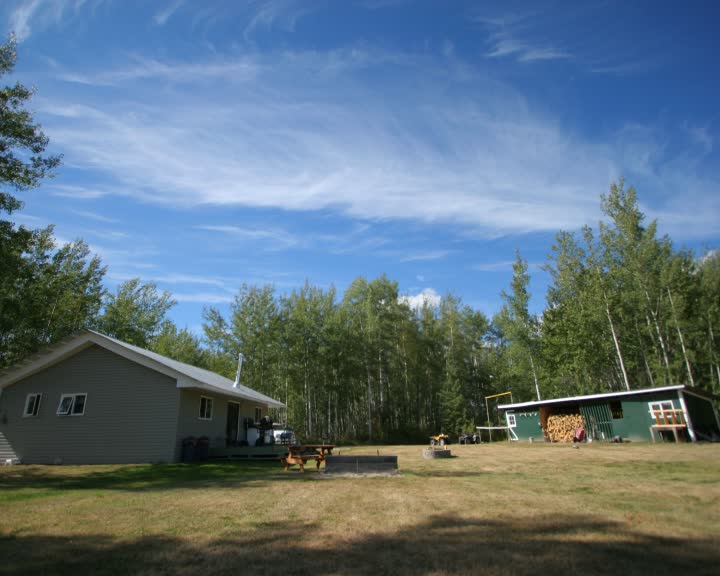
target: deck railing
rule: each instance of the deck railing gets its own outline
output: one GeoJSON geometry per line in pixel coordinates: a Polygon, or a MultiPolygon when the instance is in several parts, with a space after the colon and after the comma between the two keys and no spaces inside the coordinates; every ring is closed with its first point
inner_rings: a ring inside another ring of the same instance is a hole
{"type": "Polygon", "coordinates": [[[655,426],[678,426],[682,427],[687,425],[685,419],[683,410],[677,409],[664,409],[662,410],[651,410],[651,414],[655,421],[655,426]]]}

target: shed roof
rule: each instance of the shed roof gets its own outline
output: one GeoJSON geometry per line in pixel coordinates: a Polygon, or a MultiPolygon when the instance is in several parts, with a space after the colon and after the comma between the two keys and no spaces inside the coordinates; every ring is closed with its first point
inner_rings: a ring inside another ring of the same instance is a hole
{"type": "Polygon", "coordinates": [[[693,389],[685,385],[674,385],[669,386],[626,391],[568,397],[538,401],[501,405],[497,406],[498,410],[506,410],[524,408],[531,408],[559,404],[572,403],[600,399],[620,398],[630,396],[682,390],[690,391],[702,396],[708,396],[708,394],[700,390],[693,389]]]}
{"type": "Polygon", "coordinates": [[[285,404],[240,384],[235,386],[233,381],[213,372],[187,364],[127,343],[94,331],[89,330],[57,344],[34,356],[22,363],[0,374],[0,390],[16,382],[51,366],[93,345],[97,345],[137,363],[167,375],[176,379],[178,388],[197,388],[236,397],[270,407],[283,408],[285,404]]]}

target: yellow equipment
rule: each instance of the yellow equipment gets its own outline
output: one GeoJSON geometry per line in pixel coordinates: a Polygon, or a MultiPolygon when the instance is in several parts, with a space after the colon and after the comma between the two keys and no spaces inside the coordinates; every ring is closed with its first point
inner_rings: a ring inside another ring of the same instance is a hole
{"type": "Polygon", "coordinates": [[[432,447],[438,445],[443,446],[449,442],[449,435],[442,433],[430,437],[430,443],[432,447]]]}

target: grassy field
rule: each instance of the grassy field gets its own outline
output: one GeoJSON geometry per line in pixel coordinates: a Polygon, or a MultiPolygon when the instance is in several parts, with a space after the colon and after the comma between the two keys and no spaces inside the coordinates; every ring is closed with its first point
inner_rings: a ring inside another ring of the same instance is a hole
{"type": "Polygon", "coordinates": [[[420,446],[341,449],[341,454],[398,454],[401,474],[390,477],[325,477],[313,470],[302,474],[296,469],[285,473],[276,462],[167,465],[57,467],[21,466],[0,468],[0,574],[254,574],[493,574],[720,574],[720,445],[582,445],[578,450],[567,445],[497,444],[450,447],[456,457],[450,460],[423,460],[420,446]]]}

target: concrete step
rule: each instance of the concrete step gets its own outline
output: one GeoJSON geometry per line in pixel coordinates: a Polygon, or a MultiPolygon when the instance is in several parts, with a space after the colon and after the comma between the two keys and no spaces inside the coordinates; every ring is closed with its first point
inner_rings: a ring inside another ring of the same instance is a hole
{"type": "Polygon", "coordinates": [[[17,460],[18,458],[16,454],[12,448],[9,442],[4,435],[0,431],[0,463],[3,463],[7,460],[17,460]]]}

